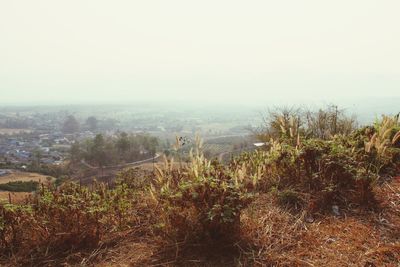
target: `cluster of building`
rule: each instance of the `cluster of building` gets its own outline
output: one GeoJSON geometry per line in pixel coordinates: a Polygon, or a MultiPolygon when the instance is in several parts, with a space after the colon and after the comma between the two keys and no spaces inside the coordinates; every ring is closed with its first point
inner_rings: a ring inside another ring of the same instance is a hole
{"type": "Polygon", "coordinates": [[[51,133],[33,134],[35,133],[9,136],[0,136],[0,162],[16,164],[28,164],[33,162],[45,164],[60,164],[67,158],[69,150],[74,140],[81,139],[90,138],[94,136],[94,134],[90,132],[85,132],[78,134],[64,134],[60,132],[51,133]]]}

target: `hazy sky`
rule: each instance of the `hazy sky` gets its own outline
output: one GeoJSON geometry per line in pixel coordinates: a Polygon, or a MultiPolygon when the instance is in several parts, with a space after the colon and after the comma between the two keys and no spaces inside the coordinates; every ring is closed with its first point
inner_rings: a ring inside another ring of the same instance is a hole
{"type": "Polygon", "coordinates": [[[159,101],[181,99],[260,103],[269,99],[323,99],[365,96],[400,97],[400,0],[340,0],[332,1],[310,0],[262,0],[258,1],[210,0],[195,1],[189,0],[142,0],[116,1],[56,0],[36,1],[4,0],[0,2],[0,103],[58,103],[81,102],[109,102],[147,100],[159,101]]]}

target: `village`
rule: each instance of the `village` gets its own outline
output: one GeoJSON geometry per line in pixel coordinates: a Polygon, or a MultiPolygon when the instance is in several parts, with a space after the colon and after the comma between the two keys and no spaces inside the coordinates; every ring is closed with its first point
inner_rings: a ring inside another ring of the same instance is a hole
{"type": "Polygon", "coordinates": [[[24,165],[35,163],[46,164],[53,164],[58,165],[67,159],[71,144],[75,142],[75,140],[81,140],[94,137],[93,133],[89,131],[85,131],[85,132],[73,134],[65,134],[61,132],[47,133],[36,133],[9,135],[0,135],[0,164],[9,165],[9,164],[21,166],[23,168],[24,165]]]}

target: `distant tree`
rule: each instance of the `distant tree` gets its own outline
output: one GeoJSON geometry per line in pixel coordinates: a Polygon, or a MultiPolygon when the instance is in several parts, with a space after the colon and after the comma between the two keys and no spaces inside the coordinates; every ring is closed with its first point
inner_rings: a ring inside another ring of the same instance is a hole
{"type": "Polygon", "coordinates": [[[337,134],[342,134],[346,135],[350,134],[353,130],[357,128],[357,120],[355,116],[350,117],[345,114],[344,110],[340,110],[337,106],[333,105],[329,105],[324,109],[320,109],[317,111],[307,111],[305,116],[306,118],[306,131],[308,135],[317,138],[328,139],[337,134]]]}
{"type": "Polygon", "coordinates": [[[155,156],[157,150],[158,144],[159,146],[158,139],[154,137],[149,137],[150,141],[149,139],[149,145],[148,150],[153,157],[155,156]]]}
{"type": "Polygon", "coordinates": [[[140,147],[140,142],[133,136],[129,136],[129,149],[127,153],[126,160],[129,161],[133,161],[139,157],[140,157],[140,152],[141,148],[140,147]]]}
{"type": "Polygon", "coordinates": [[[255,133],[261,141],[268,142],[271,138],[275,139],[284,138],[290,138],[297,142],[298,136],[305,136],[327,140],[338,134],[350,134],[353,130],[357,128],[357,120],[354,116],[350,117],[345,114],[344,110],[340,110],[336,105],[330,105],[325,108],[314,111],[301,109],[292,107],[278,108],[268,110],[268,114],[263,118],[265,126],[259,133],[255,133]]]}
{"type": "Polygon", "coordinates": [[[71,161],[73,163],[79,162],[81,159],[82,155],[81,150],[80,143],[76,141],[72,144],[70,149],[71,161]]]}
{"type": "Polygon", "coordinates": [[[86,124],[90,131],[96,131],[98,127],[98,119],[96,117],[92,116],[91,116],[87,118],[86,123],[86,124]]]}
{"type": "Polygon", "coordinates": [[[99,166],[102,167],[106,165],[107,161],[107,156],[105,148],[105,142],[104,138],[102,134],[97,134],[93,141],[93,155],[94,159],[99,166]]]}
{"type": "Polygon", "coordinates": [[[109,136],[108,137],[98,134],[95,138],[86,140],[80,144],[80,148],[78,148],[78,144],[74,144],[69,153],[76,155],[71,155],[71,159],[74,159],[78,157],[83,158],[87,161],[101,167],[107,166],[111,166],[115,164],[126,163],[148,158],[151,156],[155,156],[159,145],[158,138],[147,135],[134,135],[123,132],[117,136],[117,138],[109,136]]]}
{"type": "Polygon", "coordinates": [[[128,136],[128,134],[124,132],[122,132],[119,136],[116,144],[118,149],[121,154],[124,154],[129,150],[130,146],[130,142],[128,136]]]}
{"type": "Polygon", "coordinates": [[[69,115],[64,122],[62,129],[63,132],[68,134],[75,133],[79,131],[80,127],[79,123],[73,115],[69,115]]]}

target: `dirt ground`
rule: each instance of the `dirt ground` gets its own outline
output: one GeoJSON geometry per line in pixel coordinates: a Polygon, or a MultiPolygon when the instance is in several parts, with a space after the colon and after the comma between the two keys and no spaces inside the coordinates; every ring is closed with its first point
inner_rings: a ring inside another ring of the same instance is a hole
{"type": "Polygon", "coordinates": [[[16,192],[0,191],[0,202],[9,202],[9,198],[11,197],[11,203],[13,204],[17,204],[25,202],[23,201],[32,193],[24,192],[16,192]]]}

